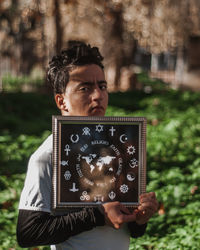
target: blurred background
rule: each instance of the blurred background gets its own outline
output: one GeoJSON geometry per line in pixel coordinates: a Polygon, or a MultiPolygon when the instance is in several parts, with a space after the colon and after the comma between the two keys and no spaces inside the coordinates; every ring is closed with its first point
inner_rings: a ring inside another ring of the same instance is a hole
{"type": "MultiPolygon", "coordinates": [[[[81,40],[94,46],[98,46],[104,57],[105,70],[110,97],[107,115],[112,116],[145,116],[148,122],[147,131],[147,191],[155,191],[160,204],[159,211],[150,221],[145,235],[138,239],[132,239],[130,249],[200,249],[200,191],[199,187],[200,179],[200,112],[200,0],[192,0],[77,0],[0,0],[0,210],[0,249],[21,249],[16,242],[15,232],[17,217],[17,207],[25,176],[28,159],[34,151],[51,132],[51,115],[59,114],[56,107],[48,85],[45,79],[45,69],[50,59],[70,42],[76,40],[81,40]]],[[[49,249],[49,247],[35,247],[34,249],[49,249]]]]}
{"type": "Polygon", "coordinates": [[[135,75],[141,68],[149,72],[151,76],[163,79],[168,82],[174,87],[184,87],[194,89],[200,89],[199,75],[200,63],[200,2],[196,0],[182,0],[177,2],[170,0],[110,0],[106,1],[100,0],[49,0],[26,0],[0,0],[0,91],[7,90],[11,88],[21,88],[24,92],[44,83],[45,68],[50,58],[64,48],[70,40],[81,40],[100,47],[105,59],[106,72],[111,90],[123,90],[139,88],[135,75]]]}

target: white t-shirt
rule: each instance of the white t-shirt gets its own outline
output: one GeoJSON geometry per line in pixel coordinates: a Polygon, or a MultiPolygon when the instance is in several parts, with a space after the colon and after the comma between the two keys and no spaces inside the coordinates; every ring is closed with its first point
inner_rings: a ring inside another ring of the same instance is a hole
{"type": "MultiPolygon", "coordinates": [[[[42,211],[51,213],[51,195],[52,181],[51,183],[52,175],[52,158],[51,160],[52,152],[52,136],[51,134],[35,152],[30,158],[28,166],[27,174],[23,190],[21,196],[19,205],[19,209],[22,209],[36,211],[42,211]]],[[[114,250],[128,250],[130,238],[128,230],[126,226],[125,226],[118,230],[112,228],[108,226],[98,226],[89,231],[86,231],[77,235],[71,237],[64,242],[50,247],[53,250],[114,250]]]]}

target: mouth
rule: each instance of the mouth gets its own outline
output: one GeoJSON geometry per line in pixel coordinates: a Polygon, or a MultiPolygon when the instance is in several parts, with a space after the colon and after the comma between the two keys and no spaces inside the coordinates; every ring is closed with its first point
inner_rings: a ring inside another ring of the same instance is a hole
{"type": "Polygon", "coordinates": [[[100,105],[92,107],[92,110],[103,110],[105,109],[101,106],[100,105]]]}
{"type": "Polygon", "coordinates": [[[102,106],[98,105],[99,106],[95,106],[91,108],[91,111],[95,113],[101,113],[105,111],[105,110],[102,106]]]}

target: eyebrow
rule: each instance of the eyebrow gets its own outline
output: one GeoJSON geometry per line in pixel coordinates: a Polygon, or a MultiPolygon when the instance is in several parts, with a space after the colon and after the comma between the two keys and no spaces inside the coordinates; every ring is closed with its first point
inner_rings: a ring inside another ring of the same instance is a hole
{"type": "MultiPolygon", "coordinates": [[[[86,81],[82,81],[78,79],[74,78],[69,79],[72,81],[79,81],[80,82],[79,85],[92,85],[96,83],[94,82],[86,81]]],[[[107,86],[107,81],[105,80],[101,80],[96,82],[98,83],[96,84],[106,84],[107,86]]]]}
{"type": "MultiPolygon", "coordinates": [[[[93,82],[88,81],[84,81],[80,83],[84,84],[88,84],[91,85],[95,83],[93,82]]],[[[103,80],[99,81],[96,82],[99,84],[105,84],[103,83],[107,84],[107,81],[103,80]]]]}

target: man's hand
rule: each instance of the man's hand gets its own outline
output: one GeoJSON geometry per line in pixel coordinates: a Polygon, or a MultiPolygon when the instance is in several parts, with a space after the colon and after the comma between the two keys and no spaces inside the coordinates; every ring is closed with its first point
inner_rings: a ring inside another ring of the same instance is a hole
{"type": "Polygon", "coordinates": [[[154,192],[149,192],[151,193],[145,193],[140,195],[140,204],[137,209],[138,210],[135,210],[137,214],[136,215],[136,220],[135,220],[137,224],[144,224],[148,222],[148,221],[158,209],[158,200],[157,202],[156,196],[154,192]]]}
{"type": "Polygon", "coordinates": [[[135,212],[131,213],[127,208],[120,203],[121,202],[115,201],[117,202],[109,202],[102,205],[102,206],[104,210],[106,224],[111,226],[115,228],[115,229],[119,229],[123,224],[124,223],[134,221],[136,220],[136,214],[135,212]]]}
{"type": "Polygon", "coordinates": [[[106,224],[111,226],[115,228],[115,229],[119,229],[124,223],[135,221],[137,224],[141,225],[147,223],[148,221],[158,209],[158,203],[154,192],[150,192],[150,193],[141,194],[140,197],[140,204],[136,210],[135,208],[132,212],[118,201],[114,202],[110,202],[103,204],[102,205],[104,211],[106,224]]]}

